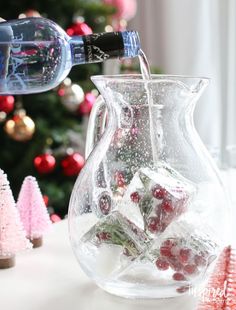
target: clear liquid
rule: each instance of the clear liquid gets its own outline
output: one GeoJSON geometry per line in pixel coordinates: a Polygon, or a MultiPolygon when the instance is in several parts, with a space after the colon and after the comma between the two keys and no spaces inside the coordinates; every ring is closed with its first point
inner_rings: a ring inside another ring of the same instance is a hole
{"type": "Polygon", "coordinates": [[[35,93],[50,90],[59,84],[68,73],[71,66],[70,47],[67,41],[67,37],[62,29],[52,22],[41,18],[35,18],[33,19],[19,19],[8,22],[0,23],[0,94],[22,94],[35,93]]]}
{"type": "Polygon", "coordinates": [[[151,80],[151,72],[149,64],[147,58],[145,54],[142,50],[140,50],[139,55],[140,68],[142,76],[143,79],[146,80],[151,80]]]}
{"type": "Polygon", "coordinates": [[[151,76],[151,72],[149,63],[145,54],[141,49],[138,57],[139,57],[140,68],[143,80],[145,81],[145,87],[147,94],[148,105],[149,111],[150,132],[150,136],[152,152],[153,163],[155,167],[156,166],[158,162],[158,151],[157,153],[156,148],[158,145],[158,141],[156,141],[155,128],[156,128],[155,123],[155,121],[153,117],[153,112],[154,106],[153,101],[152,90],[150,87],[148,82],[152,79],[151,76]]]}
{"type": "Polygon", "coordinates": [[[1,65],[0,72],[0,93],[9,93],[13,94],[22,93],[31,93],[45,91],[55,87],[67,73],[71,66],[71,62],[66,55],[68,55],[65,44],[62,40],[58,39],[59,40],[47,41],[23,41],[0,43],[0,60],[1,65]]]}

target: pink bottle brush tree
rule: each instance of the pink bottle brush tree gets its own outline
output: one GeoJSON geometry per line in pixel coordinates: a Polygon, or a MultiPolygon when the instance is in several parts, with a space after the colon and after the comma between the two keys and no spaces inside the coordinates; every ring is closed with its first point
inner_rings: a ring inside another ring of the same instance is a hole
{"type": "Polygon", "coordinates": [[[15,264],[15,255],[19,252],[31,248],[32,246],[28,239],[25,236],[25,232],[22,224],[17,210],[15,204],[14,198],[8,182],[7,175],[0,168],[0,269],[13,267],[15,264]]]}
{"type": "Polygon", "coordinates": [[[201,299],[197,308],[197,310],[236,310],[236,254],[235,250],[230,245],[223,250],[221,254],[210,278],[208,284],[201,294],[201,299]]]}
{"type": "Polygon", "coordinates": [[[33,243],[33,247],[38,247],[42,245],[43,236],[49,229],[52,223],[51,223],[49,215],[42,195],[36,179],[31,176],[29,176],[24,179],[18,198],[17,204],[17,208],[19,212],[21,220],[25,229],[27,238],[33,243]]]}

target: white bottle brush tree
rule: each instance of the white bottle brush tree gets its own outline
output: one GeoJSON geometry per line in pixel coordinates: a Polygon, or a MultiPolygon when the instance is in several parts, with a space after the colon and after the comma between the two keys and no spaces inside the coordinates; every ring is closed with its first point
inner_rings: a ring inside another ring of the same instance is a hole
{"type": "Polygon", "coordinates": [[[23,224],[26,231],[26,235],[28,239],[30,239],[34,247],[38,247],[42,245],[42,240],[43,236],[48,230],[52,224],[39,187],[36,178],[29,176],[24,179],[19,195],[17,203],[17,208],[19,212],[21,220],[23,224]]]}
{"type": "Polygon", "coordinates": [[[15,263],[15,255],[19,252],[32,247],[31,243],[27,239],[25,236],[25,232],[15,205],[15,203],[12,192],[10,188],[8,180],[6,175],[0,168],[0,269],[13,267],[15,263]]]}

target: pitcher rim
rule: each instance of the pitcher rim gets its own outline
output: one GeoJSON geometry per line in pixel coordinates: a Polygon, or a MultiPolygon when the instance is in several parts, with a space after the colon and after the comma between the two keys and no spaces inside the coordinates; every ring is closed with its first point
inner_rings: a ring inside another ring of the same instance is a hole
{"type": "MultiPolygon", "coordinates": [[[[147,80],[145,80],[142,78],[142,74],[117,74],[113,75],[93,75],[91,76],[91,80],[100,80],[98,79],[106,80],[120,80],[124,79],[130,81],[137,81],[137,77],[141,82],[147,82],[147,80]]],[[[180,75],[170,74],[151,74],[152,79],[151,82],[155,82],[159,81],[158,78],[163,79],[163,78],[180,79],[192,80],[196,79],[200,80],[209,81],[211,80],[211,78],[203,76],[180,75]]]]}
{"type": "Polygon", "coordinates": [[[210,78],[202,76],[181,75],[165,74],[151,74],[152,79],[150,80],[145,80],[143,79],[141,74],[117,74],[115,75],[95,75],[91,76],[91,80],[94,82],[100,81],[111,82],[132,82],[147,83],[151,83],[153,84],[163,82],[178,82],[187,89],[192,92],[196,92],[196,90],[199,90],[200,83],[201,85],[200,89],[202,86],[206,86],[209,84],[210,78]],[[190,85],[186,84],[185,82],[188,82],[193,85],[190,85]]]}

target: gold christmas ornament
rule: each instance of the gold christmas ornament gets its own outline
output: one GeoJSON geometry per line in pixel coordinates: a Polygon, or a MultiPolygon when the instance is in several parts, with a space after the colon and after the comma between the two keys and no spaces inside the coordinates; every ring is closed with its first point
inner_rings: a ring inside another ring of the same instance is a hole
{"type": "Polygon", "coordinates": [[[26,11],[20,14],[19,14],[18,18],[20,19],[28,17],[39,17],[41,16],[39,12],[35,10],[31,9],[30,9],[26,11]]]}
{"type": "Polygon", "coordinates": [[[27,116],[25,110],[21,109],[17,111],[16,111],[15,115],[5,123],[4,129],[7,134],[14,140],[22,142],[27,141],[31,139],[35,131],[35,124],[31,118],[27,116]]]}
{"type": "Polygon", "coordinates": [[[0,123],[5,121],[5,120],[7,116],[7,114],[5,112],[1,111],[0,112],[0,123]]]}
{"type": "Polygon", "coordinates": [[[72,84],[70,79],[68,78],[66,78],[60,86],[58,90],[58,95],[60,96],[62,104],[66,107],[66,109],[70,111],[71,112],[75,112],[77,111],[79,106],[84,100],[84,92],[82,88],[78,85],[76,84],[72,84]]]}

